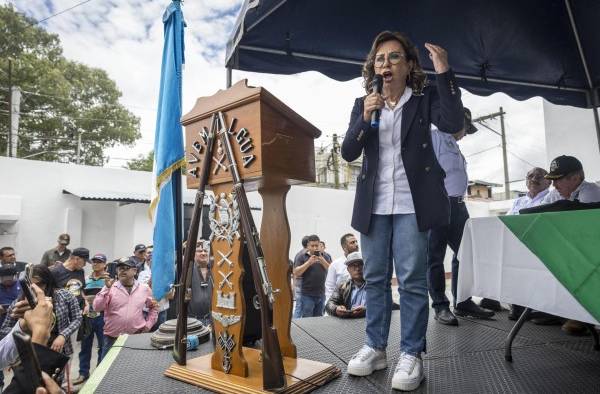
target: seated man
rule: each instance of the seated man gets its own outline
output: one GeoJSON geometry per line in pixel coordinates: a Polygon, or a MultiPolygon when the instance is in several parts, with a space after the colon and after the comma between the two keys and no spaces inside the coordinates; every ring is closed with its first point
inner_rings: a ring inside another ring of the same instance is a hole
{"type": "MultiPolygon", "coordinates": [[[[554,202],[563,199],[574,201],[577,200],[583,203],[587,203],[600,202],[600,188],[597,184],[585,181],[585,176],[582,164],[576,157],[563,155],[554,159],[550,166],[550,171],[544,178],[552,180],[554,188],[544,199],[542,203],[545,204],[554,202]]],[[[569,320],[562,325],[562,330],[571,335],[583,335],[587,332],[587,328],[583,323],[573,320],[569,320]]]]}
{"type": "Polygon", "coordinates": [[[562,155],[553,160],[550,167],[550,172],[545,177],[553,182],[554,189],[543,199],[542,204],[552,203],[556,201],[564,199],[573,201],[577,200],[584,203],[600,202],[600,186],[594,183],[585,181],[585,174],[581,163],[576,157],[562,155]]]}
{"type": "Polygon", "coordinates": [[[347,257],[345,264],[350,275],[349,279],[338,285],[326,304],[326,310],[330,315],[342,318],[353,318],[364,317],[366,313],[366,295],[365,282],[363,274],[363,260],[360,252],[351,252],[347,257]]]}

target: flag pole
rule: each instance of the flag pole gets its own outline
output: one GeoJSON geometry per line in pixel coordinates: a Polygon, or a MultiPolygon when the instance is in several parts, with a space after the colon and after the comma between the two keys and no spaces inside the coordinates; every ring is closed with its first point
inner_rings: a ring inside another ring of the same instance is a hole
{"type": "Polygon", "coordinates": [[[174,283],[179,283],[181,278],[183,262],[183,213],[182,190],[182,183],[181,181],[182,173],[180,169],[177,170],[172,173],[172,180],[174,188],[174,198],[175,212],[174,210],[175,240],[176,266],[176,278],[174,283]]]}

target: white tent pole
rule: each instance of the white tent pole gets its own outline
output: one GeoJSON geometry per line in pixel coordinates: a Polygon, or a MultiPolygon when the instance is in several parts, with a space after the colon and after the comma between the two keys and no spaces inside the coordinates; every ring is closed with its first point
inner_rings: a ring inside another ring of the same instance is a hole
{"type": "Polygon", "coordinates": [[[600,124],[597,107],[599,103],[596,96],[591,76],[581,42],[571,7],[570,0],[565,0],[565,4],[569,18],[569,20],[576,43],[590,91],[589,99],[589,103],[592,107],[595,123],[599,151],[600,149],[600,124]]]}

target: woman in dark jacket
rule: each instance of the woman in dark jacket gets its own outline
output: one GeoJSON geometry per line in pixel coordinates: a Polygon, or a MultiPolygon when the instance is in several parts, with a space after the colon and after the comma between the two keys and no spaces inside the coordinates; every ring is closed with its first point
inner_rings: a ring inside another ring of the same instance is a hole
{"type": "Polygon", "coordinates": [[[431,228],[449,223],[449,204],[443,181],[445,174],[436,159],[431,144],[430,128],[432,123],[443,132],[454,133],[463,128],[463,111],[459,88],[449,67],[446,50],[436,45],[425,44],[436,72],[436,86],[427,85],[426,76],[420,64],[417,49],[404,35],[385,31],[376,36],[363,68],[364,85],[368,96],[356,99],[342,149],[342,157],[350,163],[363,154],[362,169],[358,179],[352,220],[352,226],[361,233],[361,246],[364,258],[367,299],[366,345],[348,362],[348,374],[363,376],[387,367],[386,352],[392,305],[390,281],[395,267],[400,293],[401,332],[400,357],[392,382],[392,388],[402,390],[415,390],[423,379],[421,352],[425,351],[425,340],[428,316],[428,295],[426,275],[427,253],[427,231],[431,228]],[[371,83],[376,73],[382,76],[383,86],[381,94],[372,91],[371,83]],[[379,126],[371,126],[371,113],[376,110],[381,110],[379,126]]]}

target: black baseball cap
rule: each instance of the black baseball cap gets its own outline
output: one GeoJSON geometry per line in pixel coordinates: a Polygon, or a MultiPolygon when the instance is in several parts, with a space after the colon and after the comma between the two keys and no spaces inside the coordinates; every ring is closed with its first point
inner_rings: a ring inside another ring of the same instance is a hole
{"type": "Polygon", "coordinates": [[[553,160],[550,165],[550,172],[544,176],[547,179],[554,180],[559,179],[573,172],[582,170],[583,168],[581,162],[576,158],[572,156],[561,155],[553,160]]]}
{"type": "Polygon", "coordinates": [[[473,125],[471,112],[468,108],[464,107],[464,117],[465,133],[468,134],[472,134],[474,133],[479,130],[473,125]]]}
{"type": "Polygon", "coordinates": [[[132,260],[129,258],[125,257],[118,260],[116,265],[117,267],[122,266],[127,266],[133,268],[137,267],[136,263],[132,260]]]}
{"type": "Polygon", "coordinates": [[[134,249],[134,253],[135,252],[145,251],[147,249],[145,245],[143,244],[137,244],[134,249]]]}
{"type": "Polygon", "coordinates": [[[105,255],[101,253],[97,253],[90,259],[93,261],[95,260],[100,261],[104,263],[106,263],[107,259],[106,255],[105,255]]]}
{"type": "Polygon", "coordinates": [[[89,261],[89,250],[86,248],[81,247],[74,249],[71,253],[71,255],[84,259],[86,262],[89,261]]]}

